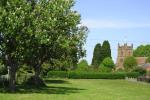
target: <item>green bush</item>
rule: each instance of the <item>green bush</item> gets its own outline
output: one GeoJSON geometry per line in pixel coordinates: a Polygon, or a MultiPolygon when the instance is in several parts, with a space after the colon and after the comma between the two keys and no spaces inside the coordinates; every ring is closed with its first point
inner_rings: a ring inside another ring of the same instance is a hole
{"type": "Polygon", "coordinates": [[[82,60],[78,63],[77,68],[76,70],[79,71],[88,71],[88,68],[89,66],[86,60],[82,59],[84,60],[82,60]]]}
{"type": "Polygon", "coordinates": [[[21,84],[25,81],[28,80],[32,75],[33,77],[33,72],[34,74],[33,69],[32,70],[29,66],[23,65],[17,72],[17,78],[16,76],[17,81],[16,79],[17,83],[21,84]]]}
{"type": "Polygon", "coordinates": [[[125,58],[123,65],[124,67],[127,71],[131,71],[137,66],[137,62],[135,58],[136,57],[131,57],[133,56],[125,58]]]}
{"type": "Polygon", "coordinates": [[[101,64],[99,68],[99,71],[102,72],[111,72],[112,70],[112,68],[107,67],[102,64],[101,64]]]}
{"type": "Polygon", "coordinates": [[[124,76],[131,78],[136,78],[141,75],[139,72],[128,72],[124,74],[126,75],[124,76]]]}
{"type": "Polygon", "coordinates": [[[114,68],[115,66],[114,62],[113,62],[112,58],[108,57],[104,59],[102,63],[104,66],[110,68],[114,68]]]}
{"type": "Polygon", "coordinates": [[[142,68],[138,67],[136,68],[132,71],[140,73],[141,75],[145,75],[146,74],[146,70],[142,68]]]}
{"type": "Polygon", "coordinates": [[[67,78],[68,76],[68,72],[66,71],[49,71],[47,75],[48,77],[55,78],[67,78]]]}
{"type": "Polygon", "coordinates": [[[125,79],[125,77],[134,78],[138,77],[139,76],[141,75],[137,72],[124,72],[120,73],[122,72],[118,73],[107,73],[93,72],[86,72],[72,71],[69,72],[65,71],[49,71],[47,76],[53,78],[53,77],[56,78],[63,78],[78,79],[125,79]]]}

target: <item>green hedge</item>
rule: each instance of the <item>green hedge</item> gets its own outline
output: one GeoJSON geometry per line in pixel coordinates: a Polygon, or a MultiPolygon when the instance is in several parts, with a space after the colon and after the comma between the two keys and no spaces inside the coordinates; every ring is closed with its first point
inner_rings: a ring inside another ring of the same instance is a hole
{"type": "Polygon", "coordinates": [[[138,77],[139,76],[141,75],[137,72],[129,72],[115,73],[107,73],[93,72],[83,72],[69,71],[71,72],[63,71],[49,71],[47,76],[53,78],[63,78],[78,79],[125,79],[125,77],[134,78],[138,77]]]}
{"type": "Polygon", "coordinates": [[[68,72],[66,71],[49,71],[47,75],[48,77],[57,78],[67,78],[68,76],[68,72]]]}

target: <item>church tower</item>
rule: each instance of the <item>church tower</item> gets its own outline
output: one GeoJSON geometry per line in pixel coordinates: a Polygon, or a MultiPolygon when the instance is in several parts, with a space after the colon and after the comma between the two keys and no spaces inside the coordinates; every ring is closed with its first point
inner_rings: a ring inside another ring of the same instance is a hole
{"type": "Polygon", "coordinates": [[[124,69],[123,64],[126,57],[133,56],[133,44],[130,46],[126,45],[128,44],[126,43],[123,45],[118,44],[118,50],[117,63],[116,62],[117,69],[124,69]]]}

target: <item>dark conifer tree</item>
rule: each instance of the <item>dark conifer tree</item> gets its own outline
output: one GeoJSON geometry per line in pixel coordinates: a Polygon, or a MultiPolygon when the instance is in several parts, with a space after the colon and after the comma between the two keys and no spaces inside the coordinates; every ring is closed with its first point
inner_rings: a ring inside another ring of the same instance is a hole
{"type": "Polygon", "coordinates": [[[101,54],[102,60],[103,60],[108,57],[112,58],[111,57],[111,50],[110,46],[109,41],[105,40],[103,43],[101,50],[101,54]]]}
{"type": "Polygon", "coordinates": [[[98,68],[98,67],[102,61],[101,52],[101,44],[99,43],[97,44],[96,45],[94,49],[92,62],[92,66],[96,68],[98,68]]]}

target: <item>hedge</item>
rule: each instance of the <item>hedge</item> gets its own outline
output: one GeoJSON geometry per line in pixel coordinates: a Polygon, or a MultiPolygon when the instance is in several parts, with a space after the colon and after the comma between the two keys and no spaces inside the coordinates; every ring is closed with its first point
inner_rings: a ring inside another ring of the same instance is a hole
{"type": "Polygon", "coordinates": [[[78,79],[125,79],[125,77],[133,78],[137,78],[137,77],[141,75],[137,72],[129,72],[115,73],[107,73],[93,72],[83,72],[69,71],[70,72],[64,71],[49,71],[47,76],[53,78],[63,78],[78,79]]]}
{"type": "Polygon", "coordinates": [[[57,78],[67,78],[68,76],[68,72],[66,71],[49,71],[47,75],[48,77],[57,78]]]}

